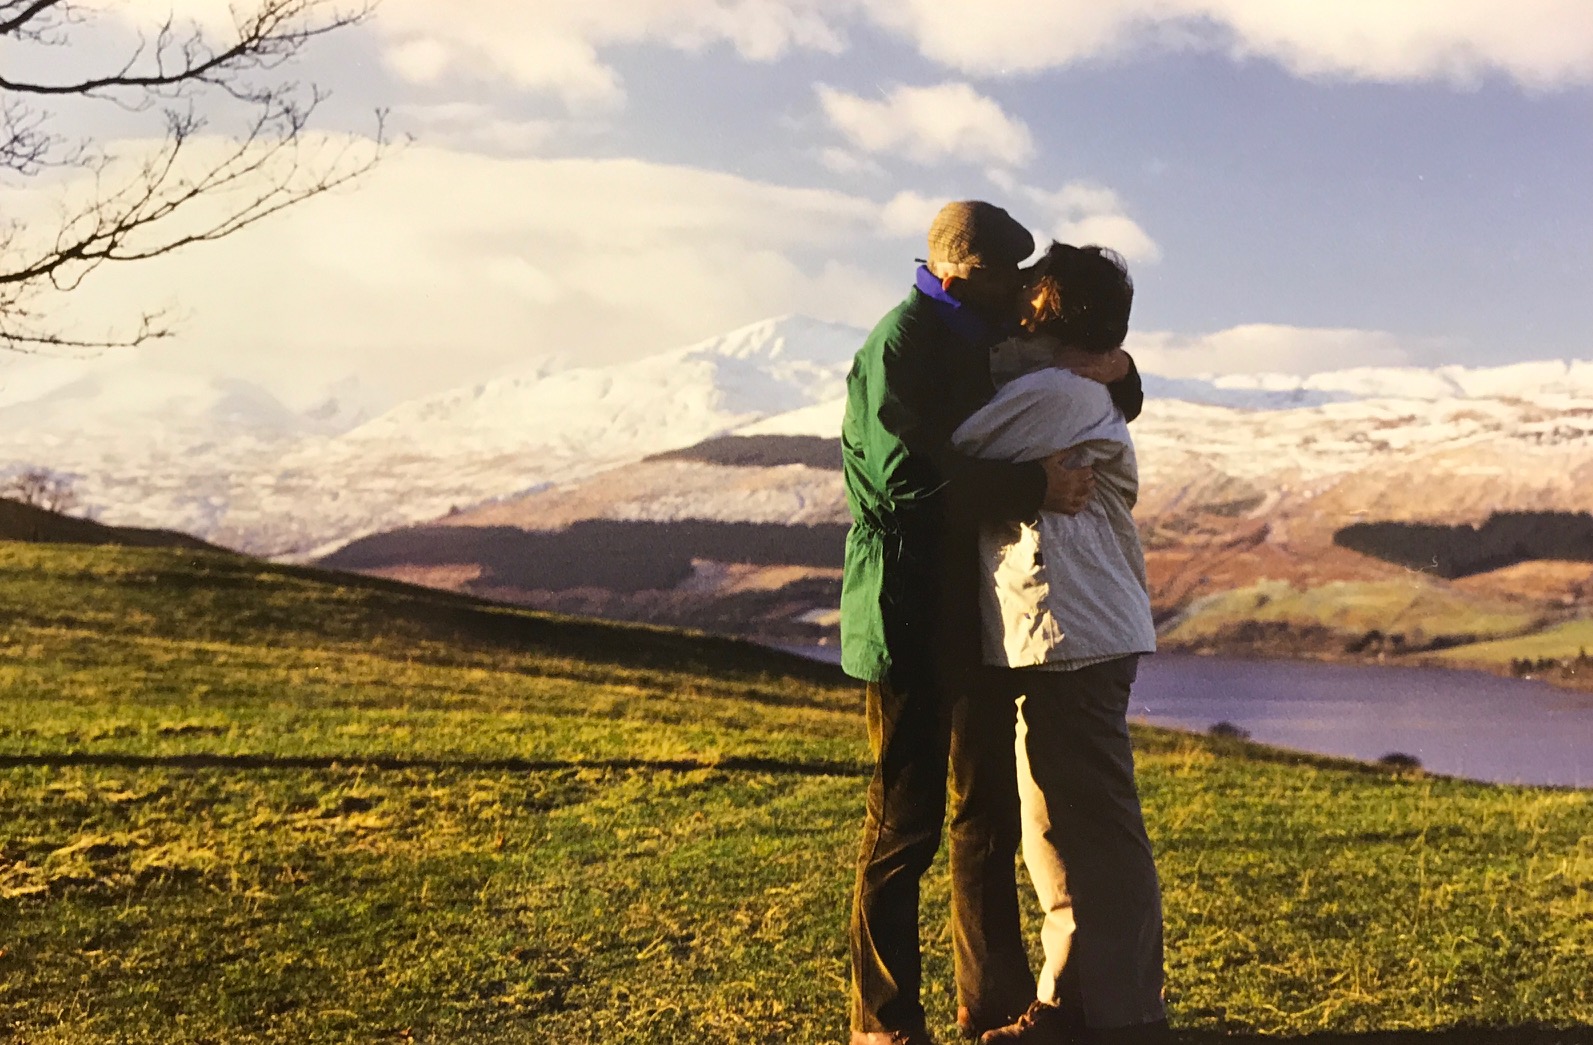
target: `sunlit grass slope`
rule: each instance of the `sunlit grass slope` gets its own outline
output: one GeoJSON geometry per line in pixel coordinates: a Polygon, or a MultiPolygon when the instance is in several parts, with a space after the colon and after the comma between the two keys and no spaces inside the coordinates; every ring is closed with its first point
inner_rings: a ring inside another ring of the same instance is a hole
{"type": "Polygon", "coordinates": [[[1593,653],[1593,619],[1578,619],[1564,622],[1533,634],[1457,647],[1439,654],[1440,659],[1470,665],[1507,665],[1518,659],[1569,660],[1585,653],[1593,653]]]}
{"type": "Polygon", "coordinates": [[[1301,589],[1285,581],[1267,581],[1210,596],[1193,603],[1165,628],[1164,639],[1173,646],[1197,646],[1210,641],[1232,637],[1237,629],[1253,625],[1286,627],[1293,635],[1317,635],[1341,649],[1373,631],[1401,637],[1402,643],[1416,649],[1437,640],[1446,641],[1488,639],[1525,632],[1539,623],[1540,612],[1517,602],[1463,593],[1414,573],[1407,578],[1382,581],[1339,581],[1301,589]]]}
{"type": "MultiPolygon", "coordinates": [[[[0,544],[0,1037],[25,1042],[823,1042],[844,1036],[845,916],[865,762],[857,693],[822,669],[719,640],[544,617],[380,582],[337,579],[216,554],[0,544]]],[[[1139,732],[1143,791],[1166,890],[1172,1017],[1184,1028],[1258,1032],[1593,1023],[1593,795],[1410,777],[1164,732],[1139,732]]],[[[926,887],[929,1003],[940,1034],[951,1041],[945,874],[937,866],[926,887]]]]}

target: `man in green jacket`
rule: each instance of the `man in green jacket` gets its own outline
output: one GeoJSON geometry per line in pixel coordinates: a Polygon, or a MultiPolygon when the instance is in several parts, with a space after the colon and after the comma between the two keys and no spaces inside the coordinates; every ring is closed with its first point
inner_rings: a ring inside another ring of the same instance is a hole
{"type": "MultiPolygon", "coordinates": [[[[1019,266],[1035,249],[1032,234],[998,206],[969,200],[943,207],[930,229],[928,264],[918,270],[914,290],[873,329],[851,368],[842,438],[845,487],[853,521],[847,540],[841,609],[842,664],[847,673],[865,682],[868,731],[875,767],[868,793],[850,925],[852,1045],[920,1045],[926,1043],[918,934],[919,880],[938,850],[949,782],[953,935],[960,1027],[971,1037],[1012,1021],[1034,997],[1035,983],[1021,936],[1014,867],[1020,836],[1014,755],[1015,708],[982,681],[976,546],[979,521],[1033,518],[1040,509],[1076,513],[1091,494],[1092,472],[1064,468],[1061,455],[1028,465],[972,459],[953,452],[949,438],[958,425],[993,396],[988,350],[1010,333],[1024,281],[1019,266]]],[[[1133,365],[1109,387],[1127,417],[1137,416],[1143,399],[1133,365]]]]}

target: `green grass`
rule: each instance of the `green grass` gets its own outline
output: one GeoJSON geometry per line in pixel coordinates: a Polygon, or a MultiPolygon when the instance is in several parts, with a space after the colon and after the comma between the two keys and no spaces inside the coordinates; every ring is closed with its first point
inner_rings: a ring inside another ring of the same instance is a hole
{"type": "Polygon", "coordinates": [[[1457,663],[1494,666],[1508,665],[1512,660],[1545,658],[1559,660],[1576,657],[1582,652],[1593,652],[1593,619],[1579,619],[1562,623],[1533,634],[1500,640],[1471,644],[1444,651],[1437,655],[1438,659],[1457,663]]]}
{"type": "Polygon", "coordinates": [[[1250,622],[1285,625],[1298,632],[1317,630],[1352,641],[1375,629],[1387,635],[1401,634],[1413,648],[1443,637],[1468,636],[1488,638],[1518,634],[1538,624],[1538,613],[1514,603],[1486,599],[1450,589],[1413,574],[1407,579],[1367,582],[1334,582],[1303,589],[1284,581],[1268,581],[1202,598],[1186,609],[1164,635],[1169,644],[1188,645],[1219,638],[1250,622]]]}
{"type": "MultiPolygon", "coordinates": [[[[820,669],[721,640],[544,617],[378,582],[327,577],[216,554],[0,546],[0,1037],[22,1042],[815,1042],[845,1040],[845,915],[865,771],[858,693],[820,669]]],[[[1593,795],[1409,776],[1164,731],[1138,730],[1141,782],[1166,894],[1171,1016],[1190,1030],[1270,1033],[1593,1024],[1593,795]]],[[[939,1033],[953,1041],[944,863],[925,883],[927,1002],[939,1033]]]]}

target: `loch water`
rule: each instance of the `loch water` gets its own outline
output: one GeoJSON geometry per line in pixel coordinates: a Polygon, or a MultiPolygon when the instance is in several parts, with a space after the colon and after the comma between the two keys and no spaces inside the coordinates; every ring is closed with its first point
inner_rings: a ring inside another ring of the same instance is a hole
{"type": "MultiPolygon", "coordinates": [[[[1372,761],[1395,753],[1415,757],[1428,772],[1493,782],[1593,788],[1593,693],[1568,690],[1536,681],[1504,678],[1474,671],[1275,660],[1162,653],[1142,659],[1130,709],[1130,720],[1200,732],[1224,721],[1247,732],[1254,742],[1302,751],[1372,761]]],[[[834,663],[840,653],[835,646],[786,647],[787,651],[834,663]]]]}
{"type": "Polygon", "coordinates": [[[1370,761],[1395,753],[1413,756],[1430,772],[1495,782],[1593,788],[1593,693],[1563,689],[1535,681],[1504,678],[1473,671],[1159,654],[1143,659],[1130,710],[1132,720],[1198,731],[1224,721],[1248,732],[1251,740],[1270,745],[1370,761]]]}

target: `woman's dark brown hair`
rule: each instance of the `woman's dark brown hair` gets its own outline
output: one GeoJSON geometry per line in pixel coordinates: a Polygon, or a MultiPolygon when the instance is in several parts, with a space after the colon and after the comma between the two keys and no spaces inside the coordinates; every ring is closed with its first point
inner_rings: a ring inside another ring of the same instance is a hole
{"type": "Polygon", "coordinates": [[[1092,353],[1104,354],[1121,346],[1127,335],[1134,288],[1123,258],[1113,250],[1095,245],[1080,247],[1054,242],[1035,267],[1030,291],[1036,312],[1024,323],[1032,332],[1053,336],[1064,344],[1076,346],[1092,353]]]}

